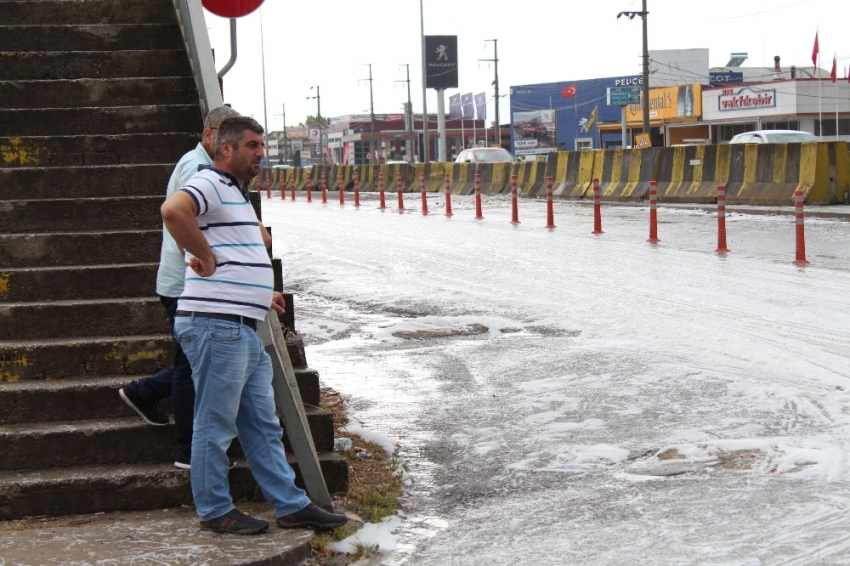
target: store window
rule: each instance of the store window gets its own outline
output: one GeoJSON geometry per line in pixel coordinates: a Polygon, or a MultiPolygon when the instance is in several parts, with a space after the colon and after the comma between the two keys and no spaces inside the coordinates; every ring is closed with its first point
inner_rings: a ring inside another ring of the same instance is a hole
{"type": "Polygon", "coordinates": [[[730,140],[736,135],[747,132],[755,131],[756,127],[756,123],[743,123],[739,124],[729,124],[717,126],[717,143],[727,142],[730,140]]]}
{"type": "Polygon", "coordinates": [[[791,130],[800,131],[800,121],[778,121],[776,122],[767,122],[763,123],[763,130],[791,130]]]}
{"type": "Polygon", "coordinates": [[[593,138],[576,138],[575,142],[577,151],[588,150],[593,150],[593,138]]]}
{"type": "MultiPolygon", "coordinates": [[[[815,119],[815,136],[823,136],[827,137],[836,135],[836,122],[834,118],[831,120],[823,119],[823,133],[821,133],[821,122],[822,121],[815,119]]],[[[850,135],[850,119],[839,119],[838,124],[838,135],[850,135]]]]}

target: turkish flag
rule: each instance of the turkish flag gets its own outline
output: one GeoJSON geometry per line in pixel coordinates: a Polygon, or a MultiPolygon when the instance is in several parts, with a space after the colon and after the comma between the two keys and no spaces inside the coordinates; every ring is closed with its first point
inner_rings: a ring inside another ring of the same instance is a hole
{"type": "Polygon", "coordinates": [[[575,97],[577,93],[576,87],[575,85],[571,85],[563,88],[561,92],[563,98],[568,98],[575,97]]]}
{"type": "Polygon", "coordinates": [[[812,54],[812,58],[813,66],[817,66],[817,59],[819,52],[819,47],[818,32],[816,32],[816,35],[812,54]]]}
{"type": "Polygon", "coordinates": [[[837,79],[837,58],[836,60],[837,54],[834,58],[830,76],[831,80],[831,82],[836,83],[837,79]]]}

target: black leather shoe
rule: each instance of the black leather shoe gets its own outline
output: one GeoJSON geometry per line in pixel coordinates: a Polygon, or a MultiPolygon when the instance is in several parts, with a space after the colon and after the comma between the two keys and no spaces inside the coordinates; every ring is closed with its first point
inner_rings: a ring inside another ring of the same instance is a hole
{"type": "Polygon", "coordinates": [[[280,517],[277,518],[277,523],[280,528],[311,528],[317,530],[325,530],[334,529],[343,526],[348,522],[348,518],[344,515],[330,513],[311,503],[303,509],[293,514],[280,517]]]}
{"type": "Polygon", "coordinates": [[[240,512],[236,509],[234,509],[224,515],[213,520],[200,522],[201,529],[219,533],[227,533],[243,535],[250,535],[264,533],[269,527],[268,522],[250,517],[240,512]]]}

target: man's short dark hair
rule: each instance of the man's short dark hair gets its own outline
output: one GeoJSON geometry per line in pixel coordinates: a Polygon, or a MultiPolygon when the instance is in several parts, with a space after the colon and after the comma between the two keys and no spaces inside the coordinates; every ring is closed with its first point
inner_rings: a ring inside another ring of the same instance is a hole
{"type": "Polygon", "coordinates": [[[236,149],[239,141],[244,135],[245,131],[249,130],[261,135],[264,133],[264,129],[257,121],[250,117],[241,116],[224,119],[220,124],[216,138],[215,145],[214,157],[218,159],[221,155],[221,145],[223,141],[227,141],[230,146],[236,149]]]}

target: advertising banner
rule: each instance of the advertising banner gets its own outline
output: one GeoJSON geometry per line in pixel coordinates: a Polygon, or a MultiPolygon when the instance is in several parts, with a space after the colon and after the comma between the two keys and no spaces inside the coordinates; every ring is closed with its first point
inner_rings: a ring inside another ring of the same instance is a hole
{"type": "Polygon", "coordinates": [[[539,110],[541,111],[519,112],[513,112],[514,146],[514,154],[518,156],[546,153],[554,151],[556,144],[556,112],[552,110],[539,110]]]}
{"type": "Polygon", "coordinates": [[[477,119],[482,120],[486,120],[486,93],[482,92],[483,93],[476,94],[474,97],[477,115],[477,119]]]}
{"type": "Polygon", "coordinates": [[[457,36],[425,36],[426,87],[441,90],[458,87],[458,69],[457,36]]]}
{"type": "MultiPolygon", "coordinates": [[[[702,116],[702,93],[700,84],[691,84],[679,86],[649,89],[650,120],[666,120],[679,118],[698,117],[702,116]]],[[[626,107],[626,117],[628,123],[638,123],[643,121],[642,104],[632,104],[626,107]]]]}
{"type": "Polygon", "coordinates": [[[464,119],[474,119],[474,114],[473,97],[472,93],[466,93],[468,94],[463,94],[461,98],[462,102],[462,110],[464,119]]]}
{"type": "Polygon", "coordinates": [[[459,93],[449,96],[449,119],[453,120],[462,118],[461,96],[459,93]]]}

